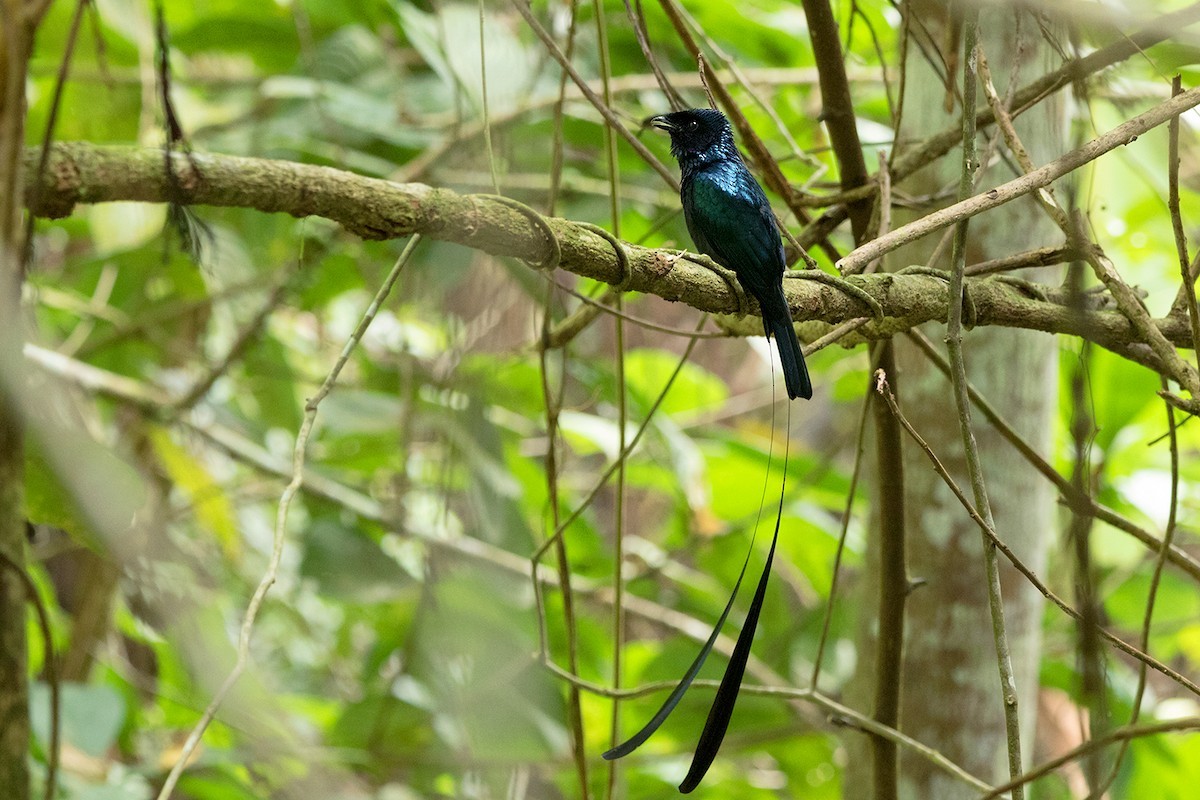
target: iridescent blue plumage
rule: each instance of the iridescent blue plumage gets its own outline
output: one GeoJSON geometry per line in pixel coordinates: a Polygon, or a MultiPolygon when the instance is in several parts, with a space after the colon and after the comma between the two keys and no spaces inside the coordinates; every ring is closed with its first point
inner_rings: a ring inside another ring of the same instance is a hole
{"type": "MultiPolygon", "coordinates": [[[[783,250],[769,202],[738,154],[729,124],[720,111],[695,109],[654,117],[649,122],[671,133],[671,148],[682,169],[681,197],[687,226],[697,248],[734,273],[742,287],[759,301],[767,335],[777,341],[789,396],[811,398],[812,388],[781,285],[785,267],[783,250]]],[[[716,757],[733,714],[765,596],[778,537],[783,501],[783,489],[770,549],[744,623],[702,731],[688,772],[678,788],[687,794],[697,787],[716,757]]],[[[643,744],[668,718],[700,671],[732,609],[754,547],[750,548],[730,598],[713,630],[685,674],[651,719],[636,733],[603,754],[606,759],[622,758],[643,744]]]]}
{"type": "Polygon", "coordinates": [[[766,335],[776,339],[789,397],[812,398],[812,387],[781,284],[786,264],[773,212],[763,190],[746,167],[736,147],[728,121],[721,112],[711,109],[691,109],[653,117],[651,123],[671,133],[671,149],[682,170],[681,199],[687,227],[697,249],[735,273],[743,288],[760,303],[766,335]]]}

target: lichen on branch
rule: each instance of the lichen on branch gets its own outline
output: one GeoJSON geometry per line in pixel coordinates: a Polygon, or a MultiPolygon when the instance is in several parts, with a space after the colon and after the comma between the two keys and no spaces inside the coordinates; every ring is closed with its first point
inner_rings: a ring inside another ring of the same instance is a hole
{"type": "MultiPolygon", "coordinates": [[[[534,266],[551,266],[614,285],[621,284],[629,269],[627,289],[685,303],[704,312],[736,314],[739,300],[724,278],[700,261],[674,251],[620,243],[626,259],[619,259],[611,241],[589,229],[590,225],[556,217],[544,217],[518,203],[483,195],[462,194],[417,183],[396,183],[326,167],[283,161],[210,154],[174,155],[175,185],[168,180],[161,149],[65,143],[54,146],[39,191],[25,193],[36,198],[33,214],[55,219],[69,215],[78,204],[129,201],[160,203],[173,199],[187,204],[247,208],[269,213],[324,217],[365,239],[403,238],[418,233],[495,255],[520,259],[534,266]],[[556,251],[548,235],[557,240],[558,263],[548,264],[556,251]]],[[[1099,307],[1082,314],[1068,307],[1060,293],[1045,286],[1033,293],[1000,279],[982,278],[967,280],[975,327],[992,325],[1082,336],[1157,370],[1159,363],[1120,313],[1099,307]]],[[[946,282],[930,274],[856,276],[853,281],[883,307],[884,317],[859,329],[859,337],[884,338],[928,321],[945,321],[948,312],[946,282]]],[[[796,321],[837,324],[872,314],[864,303],[822,282],[791,280],[784,285],[796,321]]],[[[1168,340],[1182,348],[1192,345],[1186,319],[1167,316],[1154,322],[1168,340]]],[[[40,153],[30,148],[25,155],[30,182],[40,153]]],[[[756,325],[746,325],[747,334],[761,329],[756,325]]]]}

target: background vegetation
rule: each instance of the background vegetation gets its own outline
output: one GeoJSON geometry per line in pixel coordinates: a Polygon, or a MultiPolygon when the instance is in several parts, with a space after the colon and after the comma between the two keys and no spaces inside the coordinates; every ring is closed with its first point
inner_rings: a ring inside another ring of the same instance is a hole
{"type": "MultiPolygon", "coordinates": [[[[50,652],[62,687],[59,796],[91,800],[155,797],[205,708],[236,665],[247,605],[270,573],[243,671],[180,777],[175,797],[543,798],[669,796],[687,768],[715,683],[694,689],[651,742],[615,766],[598,755],[650,717],[720,615],[756,529],[750,571],[763,561],[784,452],[787,476],[778,553],[747,682],[723,752],[697,796],[842,798],[875,707],[841,701],[875,617],[875,581],[857,581],[870,555],[875,460],[855,472],[872,361],[864,340],[903,331],[908,323],[871,325],[810,356],[817,398],[786,408],[756,319],[713,318],[695,307],[497,254],[499,247],[448,243],[475,235],[474,221],[434,211],[365,335],[351,336],[407,241],[373,241],[334,223],[346,199],[318,183],[300,220],[233,194],[182,219],[159,200],[189,196],[162,180],[121,201],[77,205],[66,218],[36,221],[22,299],[24,397],[24,514],[32,524],[25,568],[50,619],[28,612],[32,780],[42,788],[51,754],[50,652]],[[308,435],[302,485],[281,504],[301,430],[308,435]],[[351,340],[356,343],[314,417],[305,411],[351,340]]],[[[535,19],[625,130],[668,107],[630,21],[643,20],[658,65],[690,105],[708,105],[683,29],[691,34],[798,199],[792,205],[837,210],[846,165],[832,151],[805,9],[780,0],[645,5],[365,2],[165,2],[163,53],[152,8],[139,1],[59,2],[44,11],[29,66],[26,144],[38,147],[53,119],[53,141],[160,148],[166,138],[163,85],[201,176],[211,153],[323,165],[358,175],[516,199],[539,213],[597,225],[624,241],[669,252],[690,246],[674,190],[581,94],[529,23],[535,19]]],[[[1131,738],[1032,783],[1031,797],[1082,797],[1102,779],[1113,797],[1189,798],[1200,777],[1196,675],[1200,654],[1196,518],[1200,428],[1168,421],[1157,374],[1178,375],[1129,330],[1111,350],[1065,335],[1037,340],[1062,356],[1047,386],[1059,407],[1045,459],[1087,502],[1059,503],[1040,579],[1085,613],[1085,629],[1050,603],[1036,620],[1037,739],[1026,729],[1026,769],[1097,737],[1131,738]],[[1150,671],[1107,646],[1089,655],[1087,625],[1101,625],[1183,677],[1150,671]],[[1072,518],[1094,517],[1082,572],[1072,518]],[[1143,725],[1170,721],[1180,732],[1127,733],[1136,706],[1143,725]],[[1162,570],[1157,542],[1169,534],[1179,555],[1162,570]]],[[[1180,286],[1179,223],[1185,260],[1199,213],[1194,114],[1181,119],[1178,211],[1170,211],[1167,126],[1073,172],[1057,192],[1157,318],[1167,317],[1180,286]]],[[[1076,76],[1056,157],[1169,98],[1173,74],[1196,86],[1197,28],[1150,23],[1183,3],[1113,5],[1060,3],[1049,18],[1019,3],[999,10],[1056,48],[1056,67],[1149,26],[1157,38],[1106,70],[1076,76]]],[[[892,150],[906,47],[940,66],[951,127],[962,103],[961,42],[922,36],[908,5],[861,0],[833,3],[864,163],[892,150]]],[[[848,223],[822,239],[791,212],[774,188],[777,212],[826,272],[857,243],[848,223]]],[[[955,199],[957,179],[931,195],[894,194],[916,217],[955,199]]],[[[987,128],[999,180],[1023,172],[1007,143],[987,128]]],[[[800,326],[809,342],[871,313],[861,308],[837,318],[800,326]]],[[[991,758],[1005,750],[1004,733],[959,726],[991,758]]],[[[1066,308],[1065,266],[1034,273],[1066,308]]],[[[796,297],[836,298],[837,288],[794,280],[796,297]]],[[[966,357],[997,328],[984,324],[966,334],[966,357]]],[[[665,139],[639,139],[674,174],[665,139]]],[[[1083,241],[1058,234],[1058,265],[1083,241]]],[[[1009,779],[1002,769],[973,776],[989,786],[1009,779]]],[[[1015,228],[1010,253],[1037,246],[1015,228]]],[[[725,657],[713,657],[701,678],[718,678],[725,657]]],[[[725,293],[702,309],[732,311],[725,293]]],[[[940,350],[943,323],[926,326],[940,350]]],[[[970,798],[987,792],[955,778],[970,798]]]]}

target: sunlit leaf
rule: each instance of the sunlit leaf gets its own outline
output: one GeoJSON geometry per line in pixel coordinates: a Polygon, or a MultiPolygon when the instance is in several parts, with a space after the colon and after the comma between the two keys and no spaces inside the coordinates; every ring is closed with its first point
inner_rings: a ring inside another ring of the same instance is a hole
{"type": "Polygon", "coordinates": [[[155,427],[150,430],[149,435],[157,456],[168,476],[189,501],[202,528],[213,537],[227,558],[235,561],[241,556],[241,539],[234,509],[226,487],[217,482],[208,470],[186,450],[174,441],[166,429],[155,427]]]}
{"type": "Polygon", "coordinates": [[[87,541],[93,536],[112,537],[125,534],[146,496],[142,478],[135,469],[111,450],[79,431],[64,428],[56,431],[43,430],[38,437],[30,439],[26,457],[26,478],[25,513],[30,521],[61,528],[87,541]]]}
{"type": "MultiPolygon", "coordinates": [[[[719,409],[728,397],[728,389],[721,379],[694,363],[689,362],[683,366],[659,408],[666,416],[686,411],[714,411],[719,409]]],[[[638,349],[625,354],[625,373],[629,391],[637,395],[646,407],[657,398],[678,363],[678,356],[661,350],[638,349]]]]}
{"type": "MultiPolygon", "coordinates": [[[[126,710],[123,698],[111,687],[101,684],[91,685],[67,683],[60,686],[62,716],[61,729],[64,742],[93,757],[100,758],[107,755],[124,721],[126,710]]],[[[45,683],[37,682],[31,686],[31,721],[35,735],[44,745],[50,742],[50,689],[45,683]]]]}

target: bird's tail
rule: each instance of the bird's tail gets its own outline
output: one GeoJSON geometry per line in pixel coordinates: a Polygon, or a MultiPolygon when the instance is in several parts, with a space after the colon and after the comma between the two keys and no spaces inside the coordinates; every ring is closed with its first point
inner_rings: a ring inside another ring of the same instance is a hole
{"type": "Polygon", "coordinates": [[[776,340],[788,395],[792,399],[799,397],[811,399],[813,390],[803,354],[790,316],[785,310],[783,314],[769,314],[770,318],[764,317],[764,325],[769,335],[776,340]]]}

